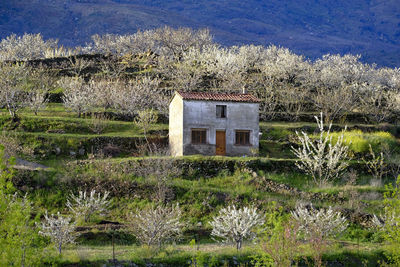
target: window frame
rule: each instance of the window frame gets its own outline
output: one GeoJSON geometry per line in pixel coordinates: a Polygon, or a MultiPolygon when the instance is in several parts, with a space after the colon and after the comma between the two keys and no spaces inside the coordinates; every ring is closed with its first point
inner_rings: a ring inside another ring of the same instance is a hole
{"type": "Polygon", "coordinates": [[[191,144],[197,145],[201,145],[208,144],[207,139],[207,129],[205,128],[191,128],[191,144]],[[199,132],[204,133],[204,137],[203,136],[198,136],[200,141],[201,142],[194,142],[195,140],[194,134],[197,133],[201,133],[199,132]],[[202,139],[204,138],[204,141],[202,139]]]}
{"type": "Polygon", "coordinates": [[[227,118],[227,105],[216,105],[216,118],[220,118],[225,119],[227,118]],[[219,114],[218,112],[219,108],[221,108],[221,112],[219,114]]]}
{"type": "Polygon", "coordinates": [[[251,130],[235,130],[235,145],[240,146],[252,146],[251,139],[251,130]],[[238,138],[238,134],[247,134],[247,139],[246,141],[246,137],[242,136],[238,138]],[[243,140],[244,142],[241,141],[243,140]]]}

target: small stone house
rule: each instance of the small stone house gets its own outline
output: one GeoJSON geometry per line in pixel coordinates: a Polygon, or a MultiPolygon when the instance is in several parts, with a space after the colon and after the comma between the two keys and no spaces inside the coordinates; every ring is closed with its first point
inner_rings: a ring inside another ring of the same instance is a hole
{"type": "Polygon", "coordinates": [[[230,94],[195,92],[176,92],[171,101],[169,107],[169,141],[171,153],[174,156],[190,155],[194,154],[238,156],[250,155],[257,151],[259,146],[259,104],[260,100],[250,94],[230,94]]]}

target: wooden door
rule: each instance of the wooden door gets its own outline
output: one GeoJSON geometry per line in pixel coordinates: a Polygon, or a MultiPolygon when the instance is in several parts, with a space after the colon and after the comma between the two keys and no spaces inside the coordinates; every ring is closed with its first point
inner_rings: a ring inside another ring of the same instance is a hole
{"type": "Polygon", "coordinates": [[[226,136],[225,131],[218,130],[217,132],[216,130],[216,155],[219,155],[224,156],[226,153],[226,136]]]}

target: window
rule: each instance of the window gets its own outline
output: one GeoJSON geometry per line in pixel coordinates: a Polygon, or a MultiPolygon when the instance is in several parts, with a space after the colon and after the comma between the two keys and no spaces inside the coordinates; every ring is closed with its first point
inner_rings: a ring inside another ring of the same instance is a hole
{"type": "Polygon", "coordinates": [[[216,108],[216,117],[219,118],[226,118],[227,112],[226,114],[227,109],[227,106],[225,105],[217,105],[216,108]]]}
{"type": "Polygon", "coordinates": [[[250,145],[250,131],[246,130],[237,130],[236,133],[236,145],[250,145]]]}
{"type": "Polygon", "coordinates": [[[192,144],[206,144],[206,129],[192,129],[191,138],[192,136],[192,144]]]}

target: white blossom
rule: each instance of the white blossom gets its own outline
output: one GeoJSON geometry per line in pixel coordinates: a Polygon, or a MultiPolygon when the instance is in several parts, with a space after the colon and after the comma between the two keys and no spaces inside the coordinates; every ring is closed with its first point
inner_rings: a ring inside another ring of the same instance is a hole
{"type": "Polygon", "coordinates": [[[308,207],[304,205],[299,205],[295,210],[291,212],[292,217],[299,222],[300,226],[300,230],[304,232],[308,238],[313,238],[320,237],[325,238],[330,236],[334,236],[343,232],[347,228],[348,224],[346,219],[340,212],[336,212],[330,207],[326,209],[322,208],[318,210],[311,205],[308,207]]]}
{"type": "Polygon", "coordinates": [[[157,245],[160,247],[167,240],[172,239],[178,236],[182,233],[182,229],[184,225],[181,221],[182,212],[179,205],[169,207],[161,205],[155,207],[151,207],[140,211],[138,210],[135,214],[131,213],[131,229],[140,242],[149,246],[157,245]]]}
{"type": "Polygon", "coordinates": [[[138,112],[138,111],[151,108],[156,110],[163,114],[167,114],[168,104],[168,97],[166,93],[162,91],[159,87],[161,80],[157,78],[146,77],[135,80],[123,85],[118,92],[117,92],[112,96],[115,107],[117,109],[124,114],[132,116],[138,112]]]}
{"type": "Polygon", "coordinates": [[[89,194],[85,191],[79,191],[79,194],[76,196],[72,193],[67,201],[67,206],[76,217],[83,217],[85,222],[90,221],[92,215],[97,214],[101,215],[108,211],[110,205],[110,201],[108,200],[109,192],[105,191],[102,197],[101,193],[96,194],[96,190],[91,190],[89,194]]]}
{"type": "Polygon", "coordinates": [[[210,224],[213,228],[211,234],[211,235],[215,237],[220,238],[225,242],[232,242],[236,243],[237,249],[241,249],[242,243],[245,239],[251,239],[255,237],[254,229],[258,226],[261,226],[264,222],[264,216],[258,212],[256,208],[250,207],[244,207],[238,210],[234,205],[226,207],[220,210],[218,215],[214,217],[210,224]]]}
{"type": "Polygon", "coordinates": [[[45,220],[41,223],[36,225],[41,229],[38,233],[44,236],[50,237],[51,240],[55,245],[60,255],[62,250],[62,246],[69,243],[74,243],[76,235],[74,234],[75,228],[75,223],[71,223],[71,218],[61,216],[59,211],[56,216],[52,213],[49,217],[46,210],[45,216],[44,214],[45,220]]]}
{"type": "Polygon", "coordinates": [[[374,214],[372,219],[372,223],[375,227],[383,229],[390,227],[399,227],[400,225],[400,221],[398,220],[399,216],[394,212],[389,212],[389,210],[385,209],[385,213],[383,214],[379,217],[374,214]]]}
{"type": "Polygon", "coordinates": [[[1,63],[0,68],[0,96],[1,106],[5,106],[13,119],[17,117],[17,112],[21,109],[29,105],[30,101],[31,101],[28,89],[27,88],[28,80],[30,69],[23,63],[1,63]]]}
{"type": "Polygon", "coordinates": [[[69,108],[78,113],[78,118],[85,112],[89,110],[93,107],[94,103],[93,94],[93,84],[85,84],[82,78],[75,77],[73,78],[64,78],[59,81],[60,86],[63,88],[63,100],[65,107],[69,108]]]}
{"type": "Polygon", "coordinates": [[[315,141],[310,138],[307,133],[303,132],[300,134],[296,131],[297,136],[301,144],[298,148],[291,147],[292,152],[296,155],[299,160],[296,162],[296,166],[300,169],[311,175],[315,183],[321,186],[335,178],[337,178],[340,174],[348,165],[344,160],[347,159],[349,146],[344,145],[344,131],[339,136],[335,144],[332,143],[332,136],[330,132],[332,124],[330,124],[327,131],[324,130],[323,117],[321,112],[321,119],[315,116],[319,130],[319,136],[315,141]]]}
{"type": "Polygon", "coordinates": [[[51,39],[44,41],[40,33],[38,34],[25,34],[22,36],[18,36],[13,34],[1,40],[0,45],[0,61],[17,61],[44,58],[48,50],[56,49],[58,41],[51,39]]]}

